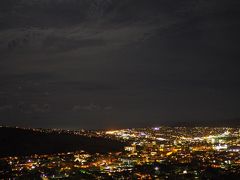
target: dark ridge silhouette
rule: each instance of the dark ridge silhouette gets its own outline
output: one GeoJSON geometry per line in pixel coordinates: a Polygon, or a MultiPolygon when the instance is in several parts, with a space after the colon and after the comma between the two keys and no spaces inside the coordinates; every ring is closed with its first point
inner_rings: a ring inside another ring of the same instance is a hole
{"type": "Polygon", "coordinates": [[[177,126],[194,127],[198,126],[201,127],[207,126],[210,127],[240,127],[240,118],[235,118],[233,119],[224,119],[209,121],[205,120],[204,122],[204,120],[200,121],[181,121],[177,123],[172,124],[169,126],[177,126]]]}
{"type": "Polygon", "coordinates": [[[86,151],[90,153],[103,153],[114,152],[123,150],[125,144],[120,142],[103,138],[97,137],[88,137],[63,133],[59,134],[55,132],[51,133],[38,132],[34,131],[15,128],[8,128],[4,127],[0,129],[0,157],[13,156],[19,156],[37,154],[49,154],[61,152],[65,152],[82,150],[86,151]]]}

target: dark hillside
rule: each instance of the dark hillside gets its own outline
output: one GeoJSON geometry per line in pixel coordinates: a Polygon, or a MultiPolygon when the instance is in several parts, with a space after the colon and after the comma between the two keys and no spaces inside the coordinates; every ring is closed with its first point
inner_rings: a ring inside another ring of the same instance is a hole
{"type": "Polygon", "coordinates": [[[75,151],[80,150],[84,150],[91,153],[105,153],[115,151],[122,151],[124,144],[119,142],[102,138],[93,138],[82,136],[71,135],[67,134],[47,133],[35,132],[35,131],[19,129],[11,128],[0,128],[0,157],[9,156],[15,156],[37,154],[44,154],[62,152],[75,151]]]}

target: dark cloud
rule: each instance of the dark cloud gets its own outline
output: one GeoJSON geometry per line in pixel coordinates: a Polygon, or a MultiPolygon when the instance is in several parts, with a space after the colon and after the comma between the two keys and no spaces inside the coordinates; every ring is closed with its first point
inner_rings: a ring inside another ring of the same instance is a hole
{"type": "Polygon", "coordinates": [[[5,106],[0,106],[0,111],[6,111],[12,109],[12,106],[10,105],[3,105],[5,106]]]}
{"type": "Polygon", "coordinates": [[[45,48],[51,51],[55,51],[59,52],[60,51],[65,51],[72,50],[80,48],[86,48],[98,46],[105,46],[105,42],[103,40],[99,39],[81,39],[77,40],[73,38],[71,39],[67,39],[63,37],[48,37],[44,42],[43,44],[44,48],[45,48]]]}
{"type": "Polygon", "coordinates": [[[185,0],[181,1],[157,0],[52,0],[1,0],[0,5],[0,109],[0,122],[4,124],[49,127],[66,127],[93,128],[139,126],[166,123],[174,123],[178,121],[215,120],[239,117],[240,98],[239,93],[239,60],[240,55],[238,50],[240,25],[239,20],[240,14],[238,8],[240,4],[238,0],[200,0],[185,0]]]}
{"type": "Polygon", "coordinates": [[[82,105],[84,106],[78,105],[74,105],[72,109],[74,112],[85,111],[108,111],[113,109],[113,107],[111,106],[103,106],[92,103],[88,104],[90,105],[82,105]]]}

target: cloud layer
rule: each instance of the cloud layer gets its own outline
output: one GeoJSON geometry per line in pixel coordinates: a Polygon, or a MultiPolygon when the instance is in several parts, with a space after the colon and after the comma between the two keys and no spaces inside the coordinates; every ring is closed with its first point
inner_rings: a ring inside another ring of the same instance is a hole
{"type": "Polygon", "coordinates": [[[150,125],[182,121],[192,121],[213,120],[239,117],[240,98],[239,93],[239,54],[238,47],[240,26],[239,21],[240,14],[238,8],[239,0],[215,0],[211,1],[205,0],[200,1],[196,0],[171,1],[166,0],[55,0],[1,0],[0,5],[0,116],[0,124],[47,127],[82,128],[100,128],[137,126],[150,125]]]}

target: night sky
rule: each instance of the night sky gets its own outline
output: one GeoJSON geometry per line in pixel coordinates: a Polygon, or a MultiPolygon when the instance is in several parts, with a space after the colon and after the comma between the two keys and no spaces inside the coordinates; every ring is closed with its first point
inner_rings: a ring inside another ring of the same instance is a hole
{"type": "Polygon", "coordinates": [[[150,126],[183,122],[194,122],[215,121],[240,117],[240,34],[240,0],[235,0],[0,0],[0,124],[4,125],[33,127],[84,128],[93,129],[150,126]]]}

